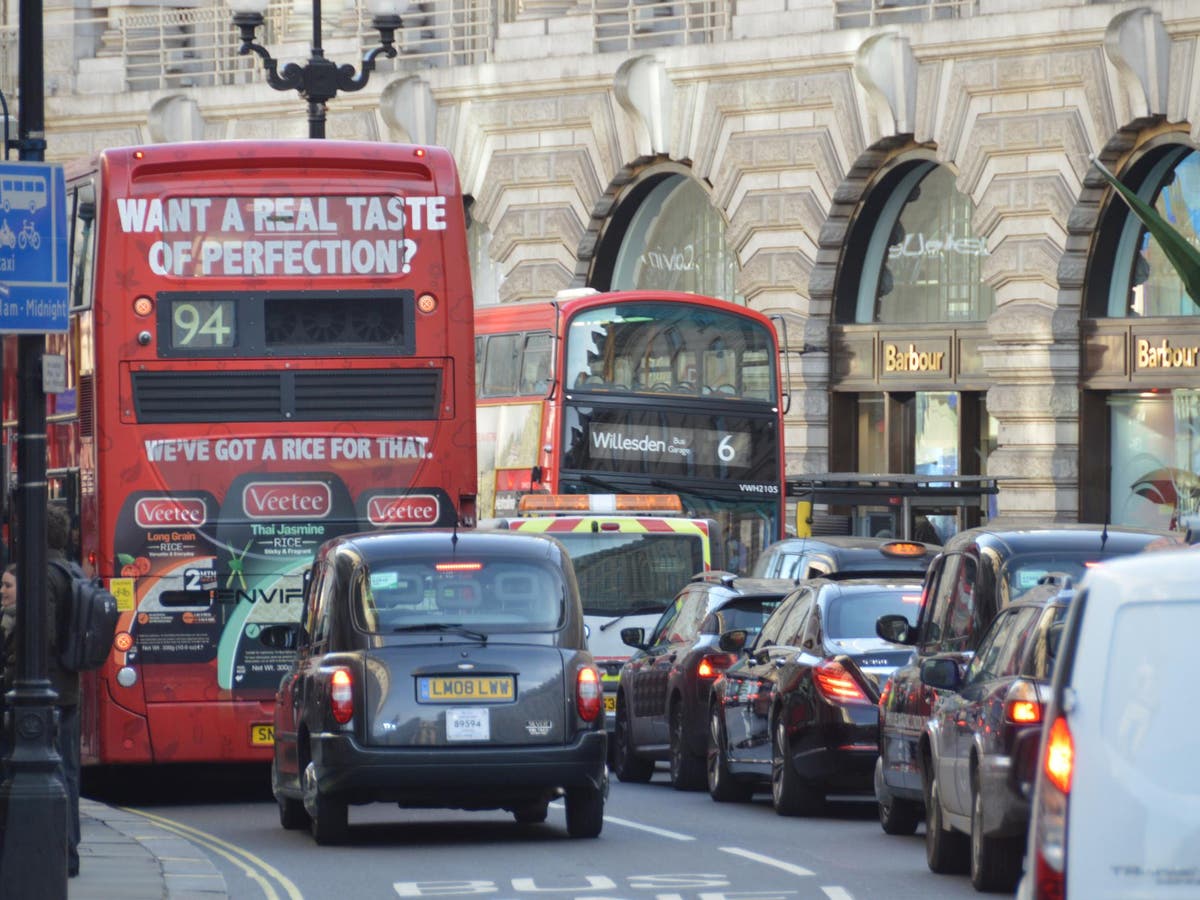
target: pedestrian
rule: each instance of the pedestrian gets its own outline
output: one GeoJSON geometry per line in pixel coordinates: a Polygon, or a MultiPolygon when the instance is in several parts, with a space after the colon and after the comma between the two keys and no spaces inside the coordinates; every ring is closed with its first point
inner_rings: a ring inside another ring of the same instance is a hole
{"type": "Polygon", "coordinates": [[[70,531],[70,518],[62,506],[51,504],[47,509],[47,559],[48,565],[46,595],[48,599],[48,628],[50,648],[47,665],[48,675],[57,696],[56,704],[59,714],[57,748],[60,759],[59,771],[67,796],[67,841],[68,851],[67,868],[69,877],[78,876],[80,863],[78,849],[80,838],[79,804],[80,800],[80,728],[79,709],[80,679],[78,673],[64,668],[60,662],[60,636],[58,622],[72,595],[72,583],[67,573],[53,563],[65,563],[70,531]]]}

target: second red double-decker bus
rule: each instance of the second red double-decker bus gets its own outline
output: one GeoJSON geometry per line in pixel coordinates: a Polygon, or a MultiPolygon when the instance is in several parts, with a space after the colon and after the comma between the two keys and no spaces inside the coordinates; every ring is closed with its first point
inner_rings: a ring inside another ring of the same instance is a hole
{"type": "Polygon", "coordinates": [[[473,524],[476,489],[472,302],[461,193],[453,160],[442,148],[326,141],[254,142],[161,145],[110,150],[67,170],[72,256],[70,332],[50,339],[47,352],[67,358],[68,388],[48,398],[51,496],[80,519],[80,558],[106,580],[122,606],[120,629],[108,663],[85,677],[81,713],[84,764],[269,760],[273,697],[292,652],[263,640],[265,625],[301,621],[303,572],[322,540],[346,531],[473,524]]]}
{"type": "Polygon", "coordinates": [[[722,553],[728,567],[743,571],[761,548],[783,535],[783,440],[781,390],[776,332],[769,318],[745,307],[701,295],[657,291],[583,292],[564,292],[552,301],[522,302],[479,308],[475,314],[481,517],[513,515],[519,496],[534,490],[555,493],[669,493],[679,495],[689,516],[716,519],[727,544],[722,553]]]}

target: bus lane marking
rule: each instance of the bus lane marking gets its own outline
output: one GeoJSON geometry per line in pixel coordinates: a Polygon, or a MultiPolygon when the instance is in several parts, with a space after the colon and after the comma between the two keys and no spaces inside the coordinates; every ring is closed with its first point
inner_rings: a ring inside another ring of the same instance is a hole
{"type": "Polygon", "coordinates": [[[853,900],[852,894],[842,887],[836,886],[822,886],[821,890],[825,893],[828,900],[853,900]]]}
{"type": "Polygon", "coordinates": [[[763,855],[752,851],[734,847],[719,847],[721,851],[774,867],[791,874],[803,877],[814,876],[814,872],[798,865],[763,855]]]}
{"type": "Polygon", "coordinates": [[[267,878],[274,878],[290,900],[303,900],[303,895],[293,882],[264,860],[244,849],[211,834],[170,819],[128,807],[117,807],[124,811],[138,815],[160,827],[185,839],[196,843],[223,857],[242,870],[247,877],[259,884],[268,900],[278,900],[279,896],[267,878]]]}

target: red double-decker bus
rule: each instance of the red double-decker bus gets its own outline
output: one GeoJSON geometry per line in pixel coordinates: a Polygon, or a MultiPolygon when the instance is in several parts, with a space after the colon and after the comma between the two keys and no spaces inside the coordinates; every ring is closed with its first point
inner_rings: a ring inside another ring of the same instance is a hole
{"type": "Polygon", "coordinates": [[[475,312],[481,517],[514,515],[519,497],[528,492],[677,494],[689,516],[718,520],[726,546],[722,549],[726,567],[743,570],[764,546],[782,536],[784,519],[782,402],[777,337],[770,319],[745,307],[701,295],[656,291],[565,291],[552,301],[520,302],[480,308],[475,312]]]}
{"type": "MultiPolygon", "coordinates": [[[[270,760],[273,697],[292,652],[261,641],[263,625],[301,621],[303,572],[323,539],[353,530],[474,524],[476,490],[472,297],[461,194],[454,162],[444,149],[379,143],[254,141],[158,145],[108,150],[67,170],[72,262],[69,334],[49,337],[46,352],[66,357],[67,390],[48,397],[50,496],[79,518],[79,558],[105,579],[121,605],[119,632],[107,664],[86,676],[81,704],[85,764],[270,760]]],[[[6,353],[5,423],[10,436],[14,422],[13,353],[6,353]]]]}

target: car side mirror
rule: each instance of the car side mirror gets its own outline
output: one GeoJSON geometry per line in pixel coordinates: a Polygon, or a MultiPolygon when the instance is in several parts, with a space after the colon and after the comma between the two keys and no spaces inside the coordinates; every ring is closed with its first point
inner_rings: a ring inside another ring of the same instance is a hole
{"type": "Polygon", "coordinates": [[[620,630],[620,637],[623,644],[638,649],[646,649],[644,628],[640,627],[627,627],[620,630]]]}
{"type": "Polygon", "coordinates": [[[1009,788],[1017,795],[1029,800],[1032,796],[1037,773],[1038,755],[1042,733],[1041,728],[1031,728],[1020,732],[1015,738],[1011,753],[1011,759],[1007,779],[1009,788]]]}
{"type": "Polygon", "coordinates": [[[915,631],[907,618],[899,614],[888,614],[878,618],[876,624],[876,633],[883,640],[898,644],[907,645],[915,643],[915,631]]]}
{"type": "Polygon", "coordinates": [[[718,642],[718,648],[726,652],[741,653],[746,649],[749,638],[749,632],[744,629],[734,629],[722,633],[719,637],[718,642]]]}
{"type": "Polygon", "coordinates": [[[958,661],[953,658],[935,656],[922,661],[920,665],[920,679],[923,684],[941,690],[956,691],[960,689],[962,679],[958,661]]]}

